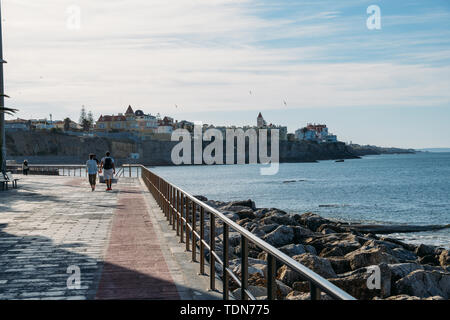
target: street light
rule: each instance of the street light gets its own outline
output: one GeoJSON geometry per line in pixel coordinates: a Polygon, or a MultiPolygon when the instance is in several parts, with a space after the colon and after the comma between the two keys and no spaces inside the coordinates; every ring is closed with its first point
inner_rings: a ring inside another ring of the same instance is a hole
{"type": "MultiPolygon", "coordinates": [[[[2,34],[2,27],[1,4],[1,0],[0,1],[0,109],[4,109],[5,106],[4,101],[5,96],[4,89],[3,66],[6,62],[3,58],[2,34]]],[[[5,123],[5,112],[0,112],[0,126],[1,156],[0,171],[5,174],[6,171],[6,146],[5,123]]]]}

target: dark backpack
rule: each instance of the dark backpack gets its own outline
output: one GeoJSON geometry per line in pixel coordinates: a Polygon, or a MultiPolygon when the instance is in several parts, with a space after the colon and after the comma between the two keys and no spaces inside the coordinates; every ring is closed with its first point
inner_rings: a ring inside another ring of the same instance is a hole
{"type": "Polygon", "coordinates": [[[111,157],[110,159],[110,157],[106,157],[104,163],[103,168],[106,170],[112,169],[113,167],[112,163],[113,164],[111,157]]]}

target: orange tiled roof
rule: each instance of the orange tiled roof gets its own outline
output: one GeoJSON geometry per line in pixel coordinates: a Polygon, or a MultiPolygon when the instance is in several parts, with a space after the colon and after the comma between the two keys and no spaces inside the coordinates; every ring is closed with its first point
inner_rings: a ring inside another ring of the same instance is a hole
{"type": "Polygon", "coordinates": [[[116,115],[118,116],[112,115],[104,115],[106,116],[101,115],[97,122],[105,122],[122,121],[126,121],[126,117],[122,115],[116,115]]]}

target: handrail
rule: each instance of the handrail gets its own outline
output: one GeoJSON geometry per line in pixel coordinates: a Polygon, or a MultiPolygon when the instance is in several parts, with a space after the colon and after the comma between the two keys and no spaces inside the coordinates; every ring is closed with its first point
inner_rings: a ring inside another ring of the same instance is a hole
{"type": "MultiPolygon", "coordinates": [[[[86,170],[86,164],[29,164],[28,166],[33,173],[34,174],[41,174],[45,175],[52,174],[66,176],[72,176],[85,177],[86,175],[85,168],[86,170]]],[[[129,173],[128,177],[132,178],[133,177],[138,178],[139,176],[140,165],[134,165],[125,164],[117,167],[117,171],[115,175],[116,178],[125,177],[125,172],[129,173]],[[130,169],[137,168],[137,171],[135,172],[130,169]],[[130,170],[125,170],[126,167],[130,170]]],[[[10,170],[16,170],[20,172],[22,169],[22,164],[13,163],[15,164],[8,164],[7,167],[10,170]]]]}
{"type": "Polygon", "coordinates": [[[142,165],[133,165],[141,167],[141,177],[155,198],[165,214],[169,222],[180,237],[180,242],[186,241],[186,250],[192,249],[192,261],[196,260],[196,239],[200,240],[200,274],[204,273],[203,251],[205,247],[210,253],[210,288],[214,290],[215,261],[223,266],[224,293],[224,299],[229,299],[228,286],[229,275],[241,286],[241,299],[254,299],[248,289],[248,245],[249,241],[267,253],[268,270],[267,275],[268,299],[276,299],[275,279],[276,267],[276,259],[300,274],[302,278],[310,283],[311,300],[320,299],[320,290],[336,299],[343,300],[355,300],[355,298],[314,272],[228,218],[224,214],[185,191],[157,175],[142,165]],[[241,272],[242,276],[240,282],[237,276],[233,274],[228,265],[228,234],[230,227],[241,235],[241,272]],[[220,219],[224,224],[223,247],[223,259],[219,257],[215,251],[215,218],[220,219]],[[210,246],[203,237],[204,225],[204,212],[210,213],[210,246]],[[200,235],[196,230],[196,206],[200,209],[200,235]],[[184,241],[183,229],[185,227],[186,237],[184,241]],[[192,211],[190,208],[189,201],[192,205],[192,211]],[[189,243],[192,238],[192,246],[189,243]]]}

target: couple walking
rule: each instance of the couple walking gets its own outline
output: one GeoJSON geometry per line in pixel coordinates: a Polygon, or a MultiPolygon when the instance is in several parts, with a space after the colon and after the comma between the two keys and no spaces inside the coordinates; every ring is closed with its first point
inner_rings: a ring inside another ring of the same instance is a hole
{"type": "Polygon", "coordinates": [[[110,156],[110,152],[106,152],[105,157],[102,158],[100,162],[96,159],[94,154],[89,154],[89,159],[86,163],[86,171],[87,171],[92,191],[95,191],[97,172],[100,174],[103,172],[104,179],[107,186],[106,191],[111,191],[113,175],[115,174],[115,168],[114,159],[110,156]]]}

